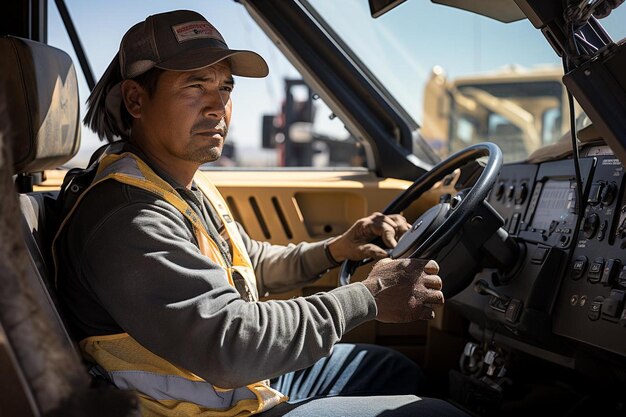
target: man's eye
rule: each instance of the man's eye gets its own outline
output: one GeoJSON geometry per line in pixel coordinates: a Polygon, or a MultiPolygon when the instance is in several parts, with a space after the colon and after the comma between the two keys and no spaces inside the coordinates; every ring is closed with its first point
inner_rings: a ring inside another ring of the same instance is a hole
{"type": "Polygon", "coordinates": [[[227,91],[225,92],[231,93],[233,91],[233,87],[231,86],[222,86],[221,89],[223,91],[227,91]]]}
{"type": "Polygon", "coordinates": [[[199,83],[195,84],[190,84],[185,87],[188,89],[193,89],[201,91],[205,91],[203,90],[205,89],[203,85],[199,83]]]}

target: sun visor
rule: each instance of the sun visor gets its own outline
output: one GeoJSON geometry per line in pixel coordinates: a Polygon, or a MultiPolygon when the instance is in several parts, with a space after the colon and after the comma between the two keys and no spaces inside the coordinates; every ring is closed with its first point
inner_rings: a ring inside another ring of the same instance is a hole
{"type": "Polygon", "coordinates": [[[526,18],[526,17],[516,4],[514,0],[430,0],[434,3],[445,5],[461,9],[495,19],[505,23],[508,23],[520,20],[526,18]]]}

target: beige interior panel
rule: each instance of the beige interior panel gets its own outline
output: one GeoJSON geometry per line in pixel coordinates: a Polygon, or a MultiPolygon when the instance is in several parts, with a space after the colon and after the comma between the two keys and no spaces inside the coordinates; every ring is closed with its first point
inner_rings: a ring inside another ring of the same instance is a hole
{"type": "Polygon", "coordinates": [[[385,205],[408,186],[409,182],[397,180],[381,180],[370,173],[361,171],[334,172],[296,171],[205,171],[205,175],[209,177],[220,190],[233,210],[233,214],[242,224],[252,238],[279,244],[296,243],[302,241],[316,241],[337,235],[345,231],[355,220],[372,212],[382,210],[385,205]]]}

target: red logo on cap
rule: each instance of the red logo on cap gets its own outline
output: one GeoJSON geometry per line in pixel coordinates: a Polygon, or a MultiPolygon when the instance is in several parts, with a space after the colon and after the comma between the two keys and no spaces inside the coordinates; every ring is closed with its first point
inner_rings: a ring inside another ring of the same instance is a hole
{"type": "Polygon", "coordinates": [[[178,42],[181,43],[190,40],[202,38],[207,38],[216,39],[224,42],[224,40],[216,29],[206,21],[193,21],[172,26],[172,29],[178,42]]]}

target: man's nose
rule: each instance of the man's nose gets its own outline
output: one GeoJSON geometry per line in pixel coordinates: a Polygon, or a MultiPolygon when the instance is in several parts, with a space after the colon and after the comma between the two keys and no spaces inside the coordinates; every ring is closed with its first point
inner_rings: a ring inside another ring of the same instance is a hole
{"type": "Polygon", "coordinates": [[[204,113],[205,117],[214,118],[222,118],[225,116],[226,108],[226,104],[219,90],[217,89],[207,92],[204,105],[205,105],[203,113],[204,113]]]}

